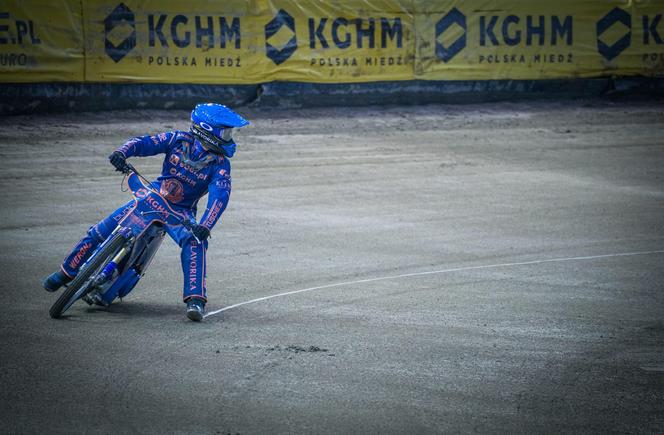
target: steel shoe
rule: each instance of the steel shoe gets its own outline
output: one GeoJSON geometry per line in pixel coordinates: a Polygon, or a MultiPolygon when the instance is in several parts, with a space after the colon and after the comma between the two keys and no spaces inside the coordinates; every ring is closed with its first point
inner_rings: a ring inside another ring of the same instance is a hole
{"type": "Polygon", "coordinates": [[[199,298],[192,298],[187,301],[187,307],[186,314],[189,319],[193,321],[198,322],[202,320],[204,313],[205,301],[199,298]]]}

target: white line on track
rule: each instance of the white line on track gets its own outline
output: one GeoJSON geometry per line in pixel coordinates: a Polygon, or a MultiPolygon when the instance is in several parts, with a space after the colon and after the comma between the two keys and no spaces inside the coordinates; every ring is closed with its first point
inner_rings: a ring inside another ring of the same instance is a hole
{"type": "Polygon", "coordinates": [[[604,258],[659,254],[664,253],[664,250],[620,253],[607,254],[590,256],[583,256],[545,259],[519,262],[494,264],[462,267],[421,272],[387,276],[351,281],[342,282],[313,287],[281,293],[258,298],[235,304],[208,313],[203,317],[208,317],[234,308],[279,297],[318,290],[379,281],[412,277],[472,270],[532,265],[547,263],[590,260],[604,258]]]}

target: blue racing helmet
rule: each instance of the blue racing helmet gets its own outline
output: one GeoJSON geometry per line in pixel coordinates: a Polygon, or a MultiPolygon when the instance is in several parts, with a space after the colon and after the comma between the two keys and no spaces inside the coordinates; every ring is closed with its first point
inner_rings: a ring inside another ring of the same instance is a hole
{"type": "Polygon", "coordinates": [[[199,140],[204,147],[210,151],[215,153],[222,154],[228,158],[232,157],[235,151],[236,144],[233,139],[233,135],[234,129],[242,127],[251,123],[225,105],[213,103],[197,104],[191,114],[191,126],[190,131],[195,138],[199,140]]]}

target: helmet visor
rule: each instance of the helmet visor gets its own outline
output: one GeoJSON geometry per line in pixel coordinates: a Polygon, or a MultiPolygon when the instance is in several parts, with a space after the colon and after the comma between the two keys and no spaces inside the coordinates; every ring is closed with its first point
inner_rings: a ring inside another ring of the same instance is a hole
{"type": "Polygon", "coordinates": [[[221,139],[225,142],[229,142],[233,139],[234,129],[235,128],[230,127],[226,127],[222,129],[221,135],[221,139]]]}

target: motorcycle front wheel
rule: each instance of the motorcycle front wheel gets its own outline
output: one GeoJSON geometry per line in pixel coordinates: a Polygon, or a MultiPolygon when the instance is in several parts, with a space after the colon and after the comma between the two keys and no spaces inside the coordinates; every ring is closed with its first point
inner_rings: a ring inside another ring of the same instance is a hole
{"type": "Polygon", "coordinates": [[[85,287],[90,287],[91,279],[99,273],[114,257],[127,241],[123,235],[116,233],[111,240],[84,265],[70,284],[51,307],[49,313],[52,318],[58,318],[77,300],[84,296],[90,290],[85,287]]]}

